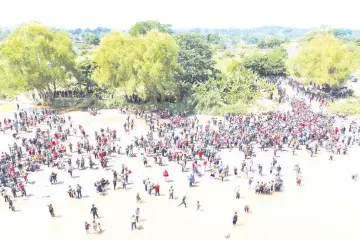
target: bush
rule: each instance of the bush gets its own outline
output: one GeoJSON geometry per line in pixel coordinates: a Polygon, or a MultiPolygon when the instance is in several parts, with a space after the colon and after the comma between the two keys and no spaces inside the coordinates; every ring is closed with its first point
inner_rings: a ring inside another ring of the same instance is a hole
{"type": "Polygon", "coordinates": [[[333,103],[330,103],[327,108],[329,113],[339,114],[352,115],[360,115],[360,104],[359,100],[353,99],[349,99],[347,100],[343,100],[337,101],[333,103]]]}

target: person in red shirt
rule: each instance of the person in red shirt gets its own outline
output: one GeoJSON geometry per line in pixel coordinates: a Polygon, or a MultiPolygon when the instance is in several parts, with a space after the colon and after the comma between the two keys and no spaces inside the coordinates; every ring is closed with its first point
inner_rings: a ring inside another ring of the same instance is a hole
{"type": "Polygon", "coordinates": [[[169,175],[167,170],[165,170],[163,174],[164,177],[166,182],[168,182],[168,177],[169,175]]]}
{"type": "Polygon", "coordinates": [[[160,196],[160,186],[158,183],[155,187],[155,196],[160,196]]]}
{"type": "Polygon", "coordinates": [[[200,161],[202,158],[203,152],[201,151],[200,150],[198,154],[199,156],[200,161]]]}

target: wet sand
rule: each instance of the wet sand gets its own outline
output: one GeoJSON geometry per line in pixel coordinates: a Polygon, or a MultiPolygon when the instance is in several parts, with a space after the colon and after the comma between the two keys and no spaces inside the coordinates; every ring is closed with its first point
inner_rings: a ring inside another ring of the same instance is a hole
{"type": "MultiPolygon", "coordinates": [[[[329,162],[327,153],[318,154],[314,159],[304,149],[293,157],[291,152],[282,152],[277,160],[282,167],[285,191],[268,196],[255,194],[253,189],[249,190],[246,178],[230,176],[223,182],[211,178],[207,172],[192,189],[188,187],[187,176],[176,163],[164,161],[167,166],[161,167],[157,166],[150,160],[151,168],[144,168],[141,155],[135,158],[129,158],[124,155],[114,155],[109,164],[112,169],[120,170],[121,164],[126,164],[133,173],[129,178],[134,184],[128,186],[129,190],[108,190],[106,196],[97,195],[93,183],[103,177],[112,181],[112,172],[104,170],[74,170],[74,175],[78,178],[71,178],[66,171],[57,171],[59,185],[50,185],[48,177],[51,171],[45,167],[43,171],[30,173],[29,180],[36,183],[26,186],[29,197],[16,199],[14,204],[18,212],[12,213],[5,202],[0,202],[2,236],[15,240],[100,240],[222,240],[226,234],[231,234],[229,239],[254,241],[267,240],[285,241],[294,240],[330,240],[360,240],[356,225],[360,210],[359,182],[351,181],[351,174],[359,172],[358,154],[360,147],[351,147],[347,156],[335,156],[335,161],[329,162]],[[99,221],[105,231],[102,235],[95,234],[85,235],[84,222],[93,222],[90,212],[91,204],[98,206],[100,217],[99,221]],[[145,176],[160,183],[160,197],[150,196],[144,191],[142,180],[145,176]],[[81,184],[84,199],[70,199],[67,193],[69,185],[75,186],[81,184]],[[134,214],[136,207],[140,207],[140,230],[131,231],[130,217],[134,214]],[[293,165],[299,161],[303,174],[303,183],[301,187],[296,186],[293,165]],[[231,227],[232,215],[236,210],[239,214],[239,221],[237,227],[231,227]],[[168,200],[168,187],[174,186],[176,200],[168,200]],[[47,206],[50,202],[54,205],[56,218],[50,218],[47,206]],[[188,208],[177,207],[183,196],[187,196],[188,208]],[[164,169],[168,170],[172,182],[166,183],[162,176],[164,169]],[[235,199],[235,189],[238,184],[241,188],[241,200],[235,199]],[[243,214],[244,204],[250,204],[252,214],[243,214]],[[137,192],[145,202],[137,205],[135,197],[137,192]],[[196,211],[196,200],[201,202],[202,210],[196,211]]],[[[123,134],[122,127],[126,116],[114,111],[104,111],[101,115],[94,117],[84,112],[71,112],[74,125],[81,123],[90,134],[92,142],[94,131],[104,127],[116,128],[122,141],[127,142],[132,139],[132,135],[146,134],[147,128],[142,120],[135,120],[135,130],[130,134],[123,134]]],[[[259,162],[263,165],[263,177],[253,174],[255,180],[270,180],[269,165],[272,159],[272,152],[263,152],[256,148],[257,157],[253,159],[255,168],[259,162]]],[[[234,165],[240,168],[244,155],[235,149],[231,152],[225,150],[221,152],[224,164],[229,164],[231,174],[234,165]]],[[[1,149],[7,149],[7,142],[11,140],[8,133],[5,138],[0,132],[1,149]]]]}

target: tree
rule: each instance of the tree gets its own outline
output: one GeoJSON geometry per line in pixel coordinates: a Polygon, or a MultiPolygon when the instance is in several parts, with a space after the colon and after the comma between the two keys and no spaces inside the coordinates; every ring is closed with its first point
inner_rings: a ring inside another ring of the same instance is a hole
{"type": "Polygon", "coordinates": [[[69,75],[74,69],[75,63],[72,42],[66,33],[50,29],[39,23],[34,22],[22,25],[11,33],[6,40],[0,47],[0,53],[3,57],[7,65],[8,70],[13,77],[25,85],[24,88],[35,89],[41,92],[55,92],[60,85],[65,82],[69,75]]]}
{"type": "Polygon", "coordinates": [[[329,32],[326,34],[320,34],[316,36],[312,36],[312,39],[305,45],[302,48],[295,57],[289,63],[291,74],[301,79],[306,83],[313,82],[320,85],[327,84],[331,86],[341,86],[347,79],[349,74],[350,74],[355,70],[357,63],[356,63],[358,52],[353,51],[349,51],[349,46],[345,44],[341,41],[335,38],[333,34],[329,32]]]}
{"type": "Polygon", "coordinates": [[[211,79],[206,82],[199,84],[196,88],[194,96],[196,104],[196,109],[201,112],[203,111],[208,112],[217,108],[221,108],[228,105],[232,105],[242,103],[244,106],[253,102],[259,95],[259,89],[261,82],[259,76],[250,70],[246,69],[240,64],[236,63],[231,66],[228,73],[224,74],[219,79],[211,79]]]}
{"type": "Polygon", "coordinates": [[[90,34],[87,34],[86,39],[86,43],[90,45],[99,45],[100,41],[100,40],[99,36],[92,33],[88,33],[90,34]]]}
{"type": "Polygon", "coordinates": [[[88,92],[91,85],[93,81],[92,77],[93,73],[96,68],[97,67],[95,62],[89,58],[87,56],[86,58],[82,60],[77,63],[77,72],[76,76],[78,83],[86,88],[86,92],[88,92]]]}
{"type": "Polygon", "coordinates": [[[170,24],[162,24],[158,21],[141,21],[143,22],[138,22],[130,29],[129,34],[132,36],[136,36],[145,35],[152,30],[156,30],[160,32],[165,33],[171,34],[172,33],[171,26],[170,24]]]}
{"type": "Polygon", "coordinates": [[[152,31],[143,36],[131,37],[117,32],[113,32],[105,36],[99,48],[95,53],[95,61],[98,67],[95,71],[96,80],[99,84],[115,88],[122,88],[127,95],[135,94],[145,100],[149,100],[156,103],[159,98],[167,96],[178,96],[177,85],[173,78],[173,74],[179,67],[177,60],[177,54],[178,48],[174,39],[168,34],[157,31],[152,31]]]}
{"type": "Polygon", "coordinates": [[[211,44],[221,44],[222,42],[221,36],[217,33],[211,33],[207,34],[207,41],[211,44]]]}
{"type": "Polygon", "coordinates": [[[251,70],[259,75],[264,77],[269,76],[277,76],[286,74],[286,67],[285,62],[288,56],[286,50],[281,47],[277,47],[265,53],[259,51],[245,57],[242,62],[243,66],[247,69],[251,70]]]}
{"type": "Polygon", "coordinates": [[[204,36],[194,33],[189,33],[185,34],[182,34],[175,36],[179,47],[178,60],[182,67],[184,71],[181,73],[176,75],[176,79],[181,81],[192,82],[190,83],[199,82],[203,82],[209,79],[209,77],[213,76],[215,71],[215,63],[212,57],[212,53],[211,49],[204,36]]]}
{"type": "Polygon", "coordinates": [[[265,49],[270,48],[279,47],[282,43],[286,42],[284,40],[277,38],[271,38],[266,40],[262,40],[258,43],[257,47],[261,49],[265,49]]]}

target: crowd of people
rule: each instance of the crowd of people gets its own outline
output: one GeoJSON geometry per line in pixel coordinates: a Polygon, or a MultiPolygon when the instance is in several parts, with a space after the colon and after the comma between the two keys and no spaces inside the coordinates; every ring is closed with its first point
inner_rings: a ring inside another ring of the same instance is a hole
{"type": "MultiPolygon", "coordinates": [[[[156,113],[137,110],[127,113],[126,121],[118,124],[123,126],[123,132],[134,136],[131,142],[124,143],[115,129],[105,127],[95,131],[94,140],[83,125],[74,126],[71,116],[58,114],[53,110],[46,109],[29,111],[20,110],[14,113],[14,118],[5,118],[0,124],[3,134],[13,134],[14,140],[8,151],[1,153],[1,193],[10,210],[16,211],[12,200],[21,196],[26,196],[26,186],[29,185],[28,176],[40,169],[55,168],[59,170],[66,170],[72,178],[74,170],[92,169],[97,166],[113,172],[112,182],[103,178],[94,183],[97,193],[102,195],[111,190],[111,182],[115,191],[119,182],[124,190],[129,184],[129,178],[135,170],[131,170],[124,164],[119,171],[108,168],[108,162],[123,155],[134,158],[143,163],[145,168],[153,164],[163,168],[164,162],[179,166],[179,171],[187,175],[189,188],[194,187],[198,179],[207,178],[223,181],[230,176],[240,175],[236,166],[240,166],[240,173],[248,179],[249,187],[257,194],[269,195],[283,190],[283,184],[281,168],[276,159],[284,149],[291,149],[293,155],[305,148],[311,157],[315,157],[320,148],[328,149],[330,161],[337,155],[345,155],[348,146],[359,142],[360,126],[335,126],[340,117],[313,112],[311,107],[312,95],[307,98],[290,98],[291,110],[285,112],[277,111],[259,114],[250,114],[246,116],[228,114],[221,118],[214,118],[203,123],[195,116],[186,118],[183,114],[175,115],[165,109],[156,113]],[[268,151],[272,153],[269,157],[269,174],[272,178],[266,182],[256,179],[264,174],[262,163],[254,164],[257,151],[268,151]],[[223,150],[235,150],[242,152],[244,157],[232,166],[224,164],[221,154],[223,150]],[[139,119],[144,119],[148,127],[141,135],[134,134],[133,129],[139,119]]],[[[150,195],[160,196],[160,184],[147,177],[143,177],[144,191],[150,195]]],[[[92,205],[93,222],[85,222],[85,229],[88,234],[91,224],[95,233],[102,233],[101,224],[94,220],[98,217],[96,205],[92,205]]],[[[68,194],[70,198],[82,198],[82,186],[78,183],[76,187],[68,186],[68,194]]],[[[130,220],[132,229],[136,229],[139,218],[140,209],[138,207],[130,220]]],[[[57,171],[51,171],[49,177],[50,184],[57,184],[57,171]]],[[[301,186],[301,169],[298,164],[295,169],[297,174],[295,182],[301,186]]],[[[166,183],[172,176],[166,168],[162,173],[166,183]]],[[[174,188],[172,185],[168,191],[169,201],[174,198],[174,188]]],[[[55,217],[54,206],[50,203],[48,206],[51,217],[55,217]]],[[[178,207],[187,207],[187,199],[185,195],[178,207]]],[[[234,197],[240,198],[240,187],[237,186],[234,197]]],[[[286,90],[280,88],[281,99],[286,97],[286,90]]],[[[142,199],[138,192],[135,203],[140,204],[142,199]]],[[[249,214],[250,204],[245,204],[244,211],[249,214]]],[[[200,208],[200,200],[194,200],[198,211],[200,208]]],[[[234,213],[233,224],[237,223],[237,212],[234,213]]],[[[314,101],[322,102],[324,98],[315,98],[314,101]]]]}

